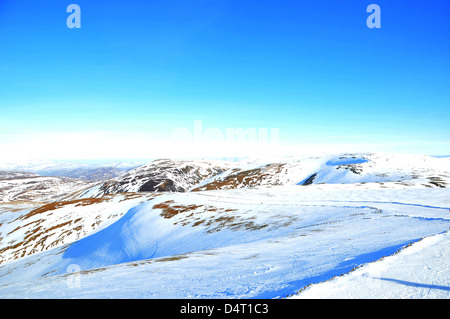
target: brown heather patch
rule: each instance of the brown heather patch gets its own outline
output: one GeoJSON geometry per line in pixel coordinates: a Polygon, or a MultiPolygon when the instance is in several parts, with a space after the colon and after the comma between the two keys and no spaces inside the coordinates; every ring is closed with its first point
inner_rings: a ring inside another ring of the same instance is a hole
{"type": "Polygon", "coordinates": [[[161,216],[167,219],[169,219],[179,214],[194,210],[203,206],[204,205],[193,205],[195,204],[185,206],[183,205],[174,205],[173,206],[174,202],[173,200],[169,200],[155,205],[154,204],[153,209],[161,209],[162,211],[161,216]]]}
{"type": "Polygon", "coordinates": [[[56,210],[63,207],[67,205],[71,205],[75,204],[75,207],[82,206],[86,206],[111,200],[112,196],[103,196],[105,197],[98,198],[76,199],[78,200],[65,201],[49,203],[35,209],[26,214],[19,217],[14,221],[27,219],[35,215],[45,213],[49,211],[56,210]]]}
{"type": "Polygon", "coordinates": [[[176,261],[188,258],[188,256],[184,255],[175,255],[175,256],[160,258],[154,260],[154,262],[161,262],[176,261]]]}
{"type": "MultiPolygon", "coordinates": [[[[21,246],[22,244],[23,246],[23,242],[20,242],[16,244],[11,246],[5,247],[1,249],[0,250],[0,254],[1,254],[10,249],[15,249],[21,246]]],[[[0,262],[1,264],[1,260],[0,262]]]]}
{"type": "Polygon", "coordinates": [[[171,206],[169,205],[175,202],[172,200],[168,200],[170,201],[161,202],[163,203],[155,204],[153,207],[153,209],[167,209],[167,208],[171,206]]]}
{"type": "Polygon", "coordinates": [[[188,254],[184,254],[176,255],[165,257],[161,257],[150,259],[146,259],[133,262],[127,263],[127,266],[135,267],[147,264],[150,264],[160,262],[165,262],[176,261],[189,258],[188,257],[189,253],[188,254]]]}
{"type": "Polygon", "coordinates": [[[123,202],[123,201],[135,199],[140,198],[144,196],[144,194],[136,193],[122,193],[123,197],[119,202],[123,202]]]}
{"type": "Polygon", "coordinates": [[[204,223],[205,221],[206,220],[201,220],[196,222],[191,226],[195,227],[200,225],[204,223]]]}
{"type": "Polygon", "coordinates": [[[8,235],[9,235],[23,228],[36,223],[38,224],[44,221],[44,219],[38,219],[40,220],[36,220],[21,226],[19,226],[7,234],[8,235]]]}
{"type": "Polygon", "coordinates": [[[223,179],[216,180],[208,184],[202,186],[191,191],[213,190],[224,189],[235,188],[240,185],[245,186],[254,185],[259,178],[260,180],[261,176],[257,174],[260,172],[260,168],[241,172],[234,174],[228,176],[223,179]]]}
{"type": "Polygon", "coordinates": [[[234,169],[232,174],[228,175],[223,179],[219,179],[207,184],[197,188],[193,189],[192,191],[214,190],[225,189],[234,189],[238,187],[244,187],[255,186],[260,185],[267,176],[276,175],[280,173],[284,164],[273,164],[271,165],[267,165],[267,171],[264,171],[264,169],[260,168],[238,172],[237,173],[238,169],[234,169]],[[270,173],[266,172],[270,170],[270,173]]]}
{"type": "MultiPolygon", "coordinates": [[[[8,260],[13,260],[19,258],[52,248],[63,243],[65,238],[75,233],[78,239],[84,227],[79,223],[83,220],[82,216],[74,220],[65,221],[47,228],[40,225],[45,219],[37,219],[13,229],[8,235],[26,227],[31,228],[26,231],[20,241],[11,241],[7,246],[0,249],[0,253],[9,252],[10,254],[8,258],[0,261],[0,264],[8,260]],[[32,228],[28,226],[33,225],[32,228]]],[[[14,221],[20,221],[25,220],[33,216],[54,210],[62,207],[66,205],[84,206],[105,201],[110,197],[101,199],[93,198],[53,203],[47,204],[32,211],[25,215],[19,217],[14,221]]],[[[98,215],[97,220],[93,227],[98,226],[101,222],[98,215]]]]}
{"type": "Polygon", "coordinates": [[[40,226],[30,231],[27,231],[26,234],[28,234],[24,237],[23,242],[24,244],[28,242],[32,241],[39,237],[42,233],[43,232],[39,233],[39,232],[42,228],[42,226],[40,226]]]}
{"type": "MultiPolygon", "coordinates": [[[[81,217],[75,221],[69,221],[61,223],[45,229],[41,225],[35,228],[26,232],[26,235],[23,240],[13,245],[8,246],[0,249],[0,254],[10,250],[14,251],[12,259],[16,259],[39,252],[43,251],[56,246],[63,242],[64,238],[72,234],[74,230],[79,231],[82,229],[81,224],[73,229],[66,230],[62,232],[59,231],[59,229],[69,226],[78,222],[81,221],[81,217]],[[49,242],[50,237],[56,235],[59,234],[57,238],[53,241],[49,242]],[[27,252],[30,247],[32,249],[27,252]]],[[[0,261],[1,264],[4,261],[0,261]]]]}
{"type": "MultiPolygon", "coordinates": [[[[102,268],[97,268],[86,270],[82,270],[78,272],[79,274],[84,275],[88,275],[99,272],[105,271],[109,268],[107,267],[100,267],[102,268]]],[[[63,275],[64,277],[69,276],[74,274],[65,274],[63,275]]]]}
{"type": "Polygon", "coordinates": [[[86,206],[103,202],[111,200],[114,196],[110,195],[106,195],[100,198],[91,198],[81,199],[70,201],[67,204],[67,205],[76,203],[75,207],[82,206],[86,206]]]}
{"type": "Polygon", "coordinates": [[[207,231],[208,233],[212,233],[220,231],[225,228],[235,231],[244,230],[249,231],[253,231],[260,230],[269,226],[268,224],[256,224],[252,219],[254,218],[244,219],[234,216],[220,216],[222,217],[214,218],[210,219],[205,225],[209,227],[207,231]]]}
{"type": "Polygon", "coordinates": [[[237,212],[237,210],[228,208],[227,209],[210,206],[196,205],[178,205],[172,200],[170,200],[153,206],[153,208],[162,209],[161,216],[165,218],[171,218],[177,215],[201,208],[203,209],[195,214],[192,212],[189,214],[184,214],[182,218],[173,223],[175,225],[179,224],[183,226],[191,225],[193,227],[201,226],[205,227],[208,233],[212,233],[217,232],[223,229],[229,229],[235,231],[243,230],[252,231],[260,230],[269,226],[268,224],[258,224],[253,220],[257,217],[243,218],[236,215],[230,215],[226,213],[237,212]],[[207,213],[207,216],[202,214],[207,213]]]}
{"type": "Polygon", "coordinates": [[[23,227],[19,226],[13,230],[6,235],[10,235],[16,231],[22,228],[23,227]]]}

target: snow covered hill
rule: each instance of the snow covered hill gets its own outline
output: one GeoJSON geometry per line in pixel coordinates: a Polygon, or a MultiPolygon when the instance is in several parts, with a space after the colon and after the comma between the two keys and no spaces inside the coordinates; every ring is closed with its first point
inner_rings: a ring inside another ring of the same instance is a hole
{"type": "Polygon", "coordinates": [[[0,205],[0,232],[4,237],[0,244],[0,264],[60,246],[67,242],[73,242],[89,234],[101,226],[105,226],[105,222],[122,216],[124,212],[152,195],[127,194],[113,196],[106,196],[102,198],[59,201],[41,205],[28,202],[13,202],[0,205]]]}
{"type": "Polygon", "coordinates": [[[160,159],[134,169],[119,177],[106,181],[83,194],[82,197],[100,197],[109,194],[115,194],[127,192],[183,192],[188,190],[193,186],[226,170],[229,164],[224,162],[208,161],[199,160],[197,161],[176,161],[165,159],[160,159]]]}
{"type": "Polygon", "coordinates": [[[86,188],[93,185],[86,181],[77,179],[62,177],[44,177],[33,173],[21,172],[10,172],[0,171],[0,202],[23,201],[45,202],[59,200],[78,190],[86,188]]]}
{"type": "Polygon", "coordinates": [[[450,184],[450,160],[446,158],[436,158],[428,156],[372,153],[366,154],[347,154],[319,157],[310,157],[260,164],[246,165],[247,167],[236,167],[197,186],[194,190],[232,189],[252,186],[269,185],[290,185],[294,184],[305,185],[326,183],[330,184],[353,183],[377,183],[381,185],[393,182],[408,186],[445,187],[450,184]]]}
{"type": "Polygon", "coordinates": [[[143,166],[134,169],[119,177],[105,181],[84,193],[81,197],[100,197],[106,194],[114,194],[126,192],[175,192],[232,189],[261,186],[326,184],[346,184],[377,183],[380,188],[386,183],[409,186],[446,187],[450,184],[450,158],[436,158],[428,156],[370,153],[366,154],[343,154],[320,157],[309,157],[271,161],[250,160],[239,162],[234,162],[203,160],[191,161],[156,160],[143,166]]]}
{"type": "MultiPolygon", "coordinates": [[[[227,298],[337,297],[366,298],[388,296],[392,298],[450,298],[449,278],[450,262],[448,253],[450,217],[449,159],[387,154],[339,154],[330,156],[260,162],[252,161],[233,163],[209,161],[182,161],[158,160],[99,184],[66,190],[66,196],[44,202],[7,200],[0,204],[0,297],[31,298],[227,298]]],[[[40,176],[9,176],[14,181],[40,176]]]]}
{"type": "Polygon", "coordinates": [[[73,162],[63,161],[33,160],[29,160],[15,163],[5,162],[0,162],[0,170],[9,171],[18,171],[35,173],[41,176],[45,176],[50,177],[54,176],[59,177],[67,177],[79,179],[84,179],[90,181],[99,181],[120,176],[126,171],[137,167],[143,164],[142,162],[118,162],[92,163],[73,162]]]}
{"type": "Polygon", "coordinates": [[[300,183],[306,185],[314,183],[368,183],[375,182],[379,183],[392,182],[396,182],[411,186],[421,184],[427,187],[446,187],[450,181],[450,161],[447,159],[440,159],[427,156],[419,156],[392,154],[369,154],[361,156],[355,155],[340,156],[329,160],[316,172],[300,183]]]}

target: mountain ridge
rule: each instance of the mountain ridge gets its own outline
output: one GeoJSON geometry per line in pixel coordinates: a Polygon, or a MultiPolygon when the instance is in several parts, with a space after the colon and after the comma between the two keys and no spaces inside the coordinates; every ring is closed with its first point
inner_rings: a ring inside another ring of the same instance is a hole
{"type": "Polygon", "coordinates": [[[129,171],[118,177],[96,182],[66,178],[38,176],[32,173],[6,172],[0,175],[0,224],[0,296],[40,297],[45,296],[98,297],[212,297],[275,298],[301,291],[319,278],[324,281],[363,265],[371,263],[415,242],[419,238],[436,236],[448,230],[450,203],[449,199],[450,159],[436,159],[432,157],[369,153],[359,154],[348,153],[328,156],[233,162],[201,160],[156,160],[129,171]],[[81,289],[73,289],[64,285],[74,264],[83,283],[81,289]],[[106,280],[110,283],[107,289],[100,289],[106,280]]]}

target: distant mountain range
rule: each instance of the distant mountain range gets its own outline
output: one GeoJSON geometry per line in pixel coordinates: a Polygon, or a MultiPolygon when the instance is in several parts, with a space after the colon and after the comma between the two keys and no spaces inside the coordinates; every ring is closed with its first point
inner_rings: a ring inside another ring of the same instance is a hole
{"type": "Polygon", "coordinates": [[[450,185],[450,158],[437,158],[428,156],[391,154],[367,153],[365,154],[343,154],[336,156],[312,157],[261,162],[256,160],[252,161],[231,162],[219,161],[187,161],[157,160],[129,171],[122,175],[105,181],[93,187],[84,193],[82,197],[99,197],[109,194],[115,194],[129,192],[179,192],[230,189],[263,186],[324,184],[358,184],[373,183],[382,188],[388,183],[404,186],[439,187],[444,188],[450,185]]]}
{"type": "Polygon", "coordinates": [[[300,185],[305,186],[313,184],[361,184],[371,183],[380,188],[396,186],[411,187],[447,188],[450,183],[450,158],[437,158],[429,156],[369,153],[363,154],[341,154],[336,156],[308,157],[293,159],[278,159],[274,161],[243,160],[239,162],[212,160],[179,160],[161,159],[136,167],[137,163],[114,163],[95,165],[67,163],[41,162],[3,166],[10,170],[0,170],[0,201],[22,199],[47,200],[49,195],[53,198],[65,194],[65,190],[70,190],[80,198],[97,198],[111,194],[153,192],[194,192],[212,190],[221,190],[265,186],[300,185]]]}
{"type": "Polygon", "coordinates": [[[0,171],[15,171],[36,173],[41,176],[68,177],[91,181],[99,181],[119,176],[128,170],[135,168],[145,163],[146,162],[122,162],[118,161],[101,163],[84,163],[64,161],[33,160],[14,163],[3,162],[5,163],[0,163],[0,171]]]}

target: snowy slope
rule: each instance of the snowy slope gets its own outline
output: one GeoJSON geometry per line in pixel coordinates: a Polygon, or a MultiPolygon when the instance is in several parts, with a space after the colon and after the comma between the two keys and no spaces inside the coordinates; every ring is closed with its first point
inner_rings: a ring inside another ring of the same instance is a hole
{"type": "Polygon", "coordinates": [[[294,293],[309,284],[320,282],[350,271],[355,267],[375,261],[425,237],[442,233],[449,228],[449,191],[439,188],[399,189],[392,196],[397,202],[383,201],[389,193],[387,189],[330,189],[326,200],[316,195],[324,192],[313,188],[323,186],[311,184],[312,188],[296,187],[279,187],[161,195],[131,209],[117,221],[92,235],[73,243],[0,266],[0,296],[50,297],[55,295],[68,297],[169,298],[201,297],[220,298],[267,298],[284,297],[294,293]],[[67,273],[72,264],[78,266],[81,285],[78,289],[67,286],[67,273]]]}
{"type": "Polygon", "coordinates": [[[235,164],[207,161],[155,161],[119,177],[89,188],[72,190],[63,199],[41,203],[29,201],[0,203],[0,297],[33,298],[277,298],[293,295],[300,297],[333,297],[368,298],[380,296],[383,289],[390,289],[388,296],[406,298],[450,298],[448,286],[448,232],[450,220],[449,160],[423,156],[409,156],[386,154],[340,154],[332,156],[260,162],[250,161],[235,164]],[[379,289],[364,289],[369,285],[380,285],[379,289]]]}
{"type": "Polygon", "coordinates": [[[291,297],[295,299],[340,298],[347,298],[408,299],[412,298],[419,299],[427,298],[432,299],[450,299],[450,233],[448,232],[426,238],[416,243],[394,255],[364,266],[350,273],[310,287],[291,297]]]}
{"type": "Polygon", "coordinates": [[[146,199],[152,195],[124,194],[113,196],[106,196],[100,199],[82,199],[53,202],[42,205],[30,202],[6,203],[0,206],[0,264],[51,249],[77,240],[91,233],[95,230],[105,226],[107,221],[114,220],[125,214],[127,210],[146,199]]]}

